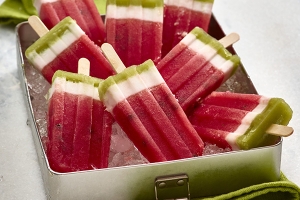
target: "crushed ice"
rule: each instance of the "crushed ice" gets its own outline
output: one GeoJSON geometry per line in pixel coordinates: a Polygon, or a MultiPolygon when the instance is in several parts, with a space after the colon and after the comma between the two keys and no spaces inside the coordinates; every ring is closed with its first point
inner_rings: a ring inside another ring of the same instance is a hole
{"type": "MultiPolygon", "coordinates": [[[[45,96],[50,88],[50,84],[32,67],[28,64],[25,68],[25,72],[27,80],[30,97],[33,108],[35,119],[43,143],[45,146],[45,139],[47,136],[47,106],[45,96]]],[[[112,136],[110,153],[109,162],[109,167],[114,167],[147,163],[149,162],[142,156],[119,126],[115,123],[113,126],[113,131],[112,136]]],[[[219,90],[223,91],[227,90],[234,91],[239,91],[243,93],[243,90],[246,91],[250,88],[245,88],[244,85],[240,85],[235,77],[228,80],[219,90]]],[[[208,155],[225,152],[229,151],[229,149],[223,149],[211,144],[205,144],[204,155],[208,155]]]]}

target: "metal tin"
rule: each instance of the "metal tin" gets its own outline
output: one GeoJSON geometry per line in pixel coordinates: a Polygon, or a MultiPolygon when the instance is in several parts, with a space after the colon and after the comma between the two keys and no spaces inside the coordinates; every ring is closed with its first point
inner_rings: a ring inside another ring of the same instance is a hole
{"type": "MultiPolygon", "coordinates": [[[[161,196],[171,198],[182,198],[182,196],[171,196],[176,194],[175,190],[181,190],[184,192],[178,192],[179,195],[185,194],[185,198],[197,198],[217,195],[237,190],[252,185],[267,182],[279,180],[280,174],[281,153],[282,147],[282,140],[275,145],[266,147],[258,148],[246,151],[238,151],[186,159],[157,163],[135,165],[77,172],[67,173],[57,173],[50,168],[47,160],[39,127],[35,117],[35,110],[37,110],[32,103],[32,98],[30,93],[32,89],[30,81],[27,80],[26,69],[32,67],[26,59],[24,53],[27,48],[39,37],[26,21],[16,26],[18,68],[28,110],[28,121],[32,129],[33,138],[38,156],[39,162],[48,199],[102,199],[127,200],[140,199],[144,200],[151,199],[155,199],[161,196]],[[165,196],[164,191],[167,191],[165,196]]],[[[241,65],[235,74],[225,83],[218,89],[222,91],[229,90],[234,92],[247,93],[257,93],[243,66],[241,65]]],[[[214,17],[212,17],[209,33],[217,39],[223,38],[224,34],[214,17]]],[[[230,51],[234,54],[234,49],[230,47],[230,51]]]]}

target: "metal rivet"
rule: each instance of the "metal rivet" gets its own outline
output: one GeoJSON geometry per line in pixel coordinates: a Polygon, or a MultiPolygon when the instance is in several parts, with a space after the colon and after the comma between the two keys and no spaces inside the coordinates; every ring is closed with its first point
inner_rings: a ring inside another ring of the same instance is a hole
{"type": "Polygon", "coordinates": [[[156,200],[167,199],[178,199],[178,198],[182,199],[182,197],[186,197],[186,199],[190,199],[189,182],[189,177],[185,174],[177,174],[173,175],[170,175],[166,176],[156,177],[155,182],[155,196],[156,200]]]}
{"type": "Polygon", "coordinates": [[[186,183],[185,182],[184,180],[178,180],[177,183],[177,185],[182,186],[186,183]]]}
{"type": "Polygon", "coordinates": [[[162,182],[158,184],[158,187],[163,188],[167,185],[166,184],[165,182],[162,182]]]}

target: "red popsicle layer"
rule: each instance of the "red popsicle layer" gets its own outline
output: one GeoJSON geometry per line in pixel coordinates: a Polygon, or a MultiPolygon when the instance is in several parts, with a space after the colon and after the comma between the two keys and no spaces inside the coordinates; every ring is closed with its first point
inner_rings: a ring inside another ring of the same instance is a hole
{"type": "Polygon", "coordinates": [[[163,31],[163,35],[162,58],[174,47],[183,39],[183,37],[196,27],[200,27],[207,32],[212,12],[213,0],[188,0],[190,1],[182,0],[164,0],[164,12],[163,31]]]}
{"type": "Polygon", "coordinates": [[[25,54],[28,59],[33,65],[36,68],[40,71],[49,83],[51,83],[53,75],[57,70],[60,70],[72,72],[77,72],[78,62],[80,58],[87,58],[90,62],[90,75],[99,78],[106,78],[115,73],[111,66],[98,46],[93,43],[71,17],[67,17],[58,24],[45,35],[40,38],[26,50],[25,54]]]}
{"type": "Polygon", "coordinates": [[[216,40],[198,27],[196,27],[187,35],[161,60],[157,66],[158,69],[164,79],[174,95],[175,95],[184,111],[188,113],[193,107],[199,99],[203,99],[213,91],[214,91],[234,73],[239,63],[239,56],[233,55],[228,51],[216,40]]]}
{"type": "Polygon", "coordinates": [[[94,79],[90,77],[60,71],[56,71],[51,89],[49,90],[48,125],[47,157],[52,170],[59,172],[68,172],[104,168],[108,167],[108,159],[109,155],[111,131],[113,120],[111,114],[107,112],[99,98],[97,87],[100,81],[99,79],[94,79]]]}
{"type": "Polygon", "coordinates": [[[105,41],[106,33],[104,24],[100,14],[93,0],[58,0],[54,1],[48,0],[35,0],[35,6],[38,12],[38,14],[41,19],[48,28],[51,29],[67,16],[69,16],[74,19],[83,30],[94,43],[100,46],[105,41]]]}
{"type": "Polygon", "coordinates": [[[149,162],[155,162],[185,158],[202,155],[203,147],[203,142],[191,125],[184,112],[165,83],[152,61],[149,60],[138,66],[132,66],[124,70],[119,74],[112,76],[107,79],[100,85],[99,90],[100,97],[103,101],[108,111],[112,113],[118,123],[140,151],[149,162]]]}
{"type": "Polygon", "coordinates": [[[272,124],[287,125],[292,116],[292,111],[285,101],[279,98],[270,98],[255,94],[242,94],[227,92],[214,92],[206,98],[192,114],[189,118],[194,127],[202,139],[206,142],[218,145],[220,147],[225,148],[229,148],[233,150],[247,149],[264,146],[275,144],[279,140],[278,136],[267,134],[267,130],[272,124]]]}
{"type": "Polygon", "coordinates": [[[105,20],[107,35],[107,42],[113,46],[126,67],[140,64],[148,59],[152,59],[156,63],[160,60],[161,56],[163,17],[163,0],[158,0],[149,2],[145,1],[136,1],[122,0],[118,1],[114,0],[108,0],[107,5],[106,22],[105,20]]]}

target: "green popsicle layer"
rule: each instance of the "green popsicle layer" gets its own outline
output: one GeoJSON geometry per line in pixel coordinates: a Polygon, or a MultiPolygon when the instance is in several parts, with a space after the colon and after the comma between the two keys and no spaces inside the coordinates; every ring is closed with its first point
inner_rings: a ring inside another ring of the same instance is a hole
{"type": "Polygon", "coordinates": [[[102,82],[101,83],[99,87],[99,95],[101,100],[103,100],[104,96],[108,89],[108,88],[114,84],[117,84],[122,82],[125,81],[131,77],[135,76],[149,70],[151,67],[155,67],[155,66],[152,60],[148,60],[143,63],[139,65],[134,65],[123,70],[122,72],[115,75],[109,77],[102,82]]]}
{"type": "Polygon", "coordinates": [[[233,55],[217,40],[211,36],[202,29],[198,27],[196,27],[189,33],[192,34],[196,37],[196,39],[205,44],[210,46],[212,48],[217,51],[217,54],[226,60],[230,60],[233,64],[232,69],[230,76],[233,74],[234,74],[240,63],[240,59],[239,56],[235,55],[233,55]]]}
{"type": "Polygon", "coordinates": [[[279,139],[280,137],[267,134],[266,135],[266,131],[269,127],[272,124],[287,125],[291,119],[293,112],[289,105],[281,98],[271,98],[267,106],[262,113],[259,114],[253,121],[248,129],[245,134],[241,136],[237,139],[237,143],[240,148],[245,150],[253,148],[258,147],[266,146],[275,144],[279,139]]]}
{"type": "Polygon", "coordinates": [[[71,17],[67,17],[64,19],[58,24],[54,27],[46,34],[40,38],[29,47],[25,52],[26,57],[29,58],[31,52],[35,52],[39,54],[43,53],[45,50],[49,49],[51,45],[52,45],[60,39],[60,37],[66,33],[66,31],[68,31],[70,24],[75,23],[76,23],[71,17]]]}
{"type": "Polygon", "coordinates": [[[214,0],[195,0],[193,1],[205,3],[209,3],[213,4],[214,2],[214,0]]]}
{"type": "Polygon", "coordinates": [[[235,66],[239,65],[240,61],[240,59],[237,55],[233,55],[217,40],[211,36],[202,29],[198,27],[196,27],[189,33],[192,34],[199,40],[203,43],[208,45],[210,46],[217,51],[218,51],[218,55],[219,55],[225,59],[228,60],[232,60],[235,66]]]}
{"type": "Polygon", "coordinates": [[[163,4],[163,0],[107,0],[107,5],[115,5],[119,6],[128,7],[129,5],[140,6],[140,5],[145,8],[150,8],[163,7],[164,3],[163,4]]]}
{"type": "Polygon", "coordinates": [[[101,82],[104,80],[96,78],[89,76],[85,76],[87,75],[73,73],[60,70],[57,70],[54,74],[52,79],[52,83],[58,77],[62,78],[66,78],[67,81],[72,81],[70,82],[78,83],[80,82],[85,83],[91,85],[95,86],[93,87],[98,87],[101,82]]]}

